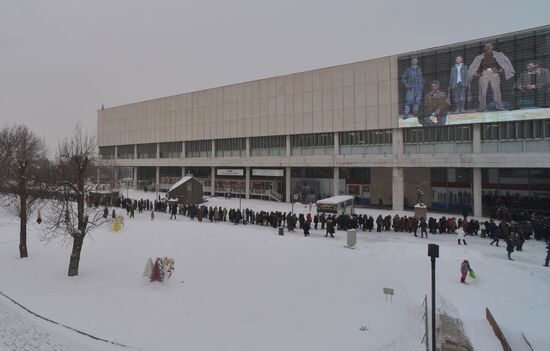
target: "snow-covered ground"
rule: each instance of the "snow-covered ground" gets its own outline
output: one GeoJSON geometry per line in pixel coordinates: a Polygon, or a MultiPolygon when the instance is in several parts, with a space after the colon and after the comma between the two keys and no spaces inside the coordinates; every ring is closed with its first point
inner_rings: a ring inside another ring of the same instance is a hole
{"type": "MultiPolygon", "coordinates": [[[[39,241],[40,226],[33,221],[29,231],[29,259],[18,259],[18,223],[12,217],[0,216],[0,290],[34,312],[56,321],[99,337],[143,350],[424,350],[420,342],[424,332],[422,300],[430,290],[430,264],[426,244],[433,242],[440,245],[440,257],[437,262],[437,302],[440,310],[461,319],[476,350],[497,350],[501,347],[484,317],[488,306],[517,351],[525,348],[520,332],[524,333],[536,350],[550,350],[550,336],[546,331],[550,318],[550,269],[542,266],[546,252],[543,243],[530,240],[524,246],[524,251],[512,254],[516,261],[507,261],[504,247],[489,246],[489,240],[467,236],[468,246],[457,246],[456,235],[435,235],[426,240],[402,233],[358,233],[357,249],[345,249],[345,232],[337,232],[335,239],[325,238],[322,231],[314,229],[308,239],[298,231],[279,236],[274,228],[224,223],[192,222],[180,216],[170,222],[168,214],[157,213],[153,222],[147,213],[137,214],[135,219],[126,219],[124,229],[116,234],[107,226],[98,229],[84,242],[79,277],[67,278],[70,249],[54,243],[46,245],[39,241]],[[176,269],[173,278],[164,284],[150,283],[141,277],[147,257],[174,256],[176,269]],[[459,284],[459,268],[463,258],[468,260],[479,277],[468,285],[459,284]],[[386,302],[382,287],[394,288],[393,303],[386,302]]],[[[0,295],[0,350],[118,350],[124,348],[95,340],[36,318],[0,295]]],[[[255,200],[241,200],[242,208],[289,211],[291,205],[255,200]]],[[[239,207],[239,199],[225,199],[209,199],[207,206],[239,207]]],[[[375,217],[392,211],[360,210],[375,217]]],[[[294,211],[306,212],[310,207],[296,204],[294,211]]],[[[142,192],[129,195],[143,197],[142,192]]]]}

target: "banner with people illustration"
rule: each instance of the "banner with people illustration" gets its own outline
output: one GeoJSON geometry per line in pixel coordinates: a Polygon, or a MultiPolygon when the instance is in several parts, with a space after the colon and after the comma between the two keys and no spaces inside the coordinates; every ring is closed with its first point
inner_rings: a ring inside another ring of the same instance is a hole
{"type": "Polygon", "coordinates": [[[508,121],[550,118],[550,26],[493,38],[432,49],[401,56],[398,60],[399,88],[399,127],[410,127],[508,121]]]}

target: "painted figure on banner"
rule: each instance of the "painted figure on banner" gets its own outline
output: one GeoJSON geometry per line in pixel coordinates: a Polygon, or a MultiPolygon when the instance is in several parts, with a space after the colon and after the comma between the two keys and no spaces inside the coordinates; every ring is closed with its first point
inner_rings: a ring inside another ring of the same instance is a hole
{"type": "Polygon", "coordinates": [[[506,80],[510,79],[515,75],[515,71],[509,58],[503,52],[494,51],[494,43],[486,43],[483,53],[475,57],[469,69],[469,75],[472,79],[479,78],[479,103],[478,112],[482,112],[487,110],[487,105],[486,96],[489,85],[493,94],[493,100],[495,104],[495,109],[500,111],[505,110],[502,103],[501,90],[501,81],[500,74],[503,73],[506,80]]]}
{"type": "Polygon", "coordinates": [[[419,61],[418,57],[413,57],[411,60],[411,64],[404,72],[401,77],[401,81],[407,90],[405,98],[404,114],[403,119],[410,118],[411,106],[413,115],[418,117],[419,110],[422,99],[422,92],[424,81],[421,68],[418,66],[419,61]]]}
{"type": "Polygon", "coordinates": [[[419,123],[426,125],[431,125],[435,124],[440,125],[445,125],[447,117],[447,110],[448,106],[447,101],[447,96],[445,92],[441,91],[440,86],[440,82],[436,80],[431,82],[431,87],[430,91],[426,95],[424,101],[424,116],[421,120],[419,117],[419,123]]]}
{"type": "Polygon", "coordinates": [[[462,56],[456,56],[455,63],[451,68],[450,73],[447,102],[449,106],[453,105],[455,109],[455,113],[464,113],[466,102],[471,102],[470,79],[468,70],[468,66],[464,64],[464,60],[462,56]]]}
{"type": "Polygon", "coordinates": [[[538,62],[531,60],[526,66],[525,71],[521,73],[516,83],[515,87],[518,92],[518,104],[520,108],[525,107],[539,106],[540,107],[550,107],[550,70],[540,67],[538,62]]]}

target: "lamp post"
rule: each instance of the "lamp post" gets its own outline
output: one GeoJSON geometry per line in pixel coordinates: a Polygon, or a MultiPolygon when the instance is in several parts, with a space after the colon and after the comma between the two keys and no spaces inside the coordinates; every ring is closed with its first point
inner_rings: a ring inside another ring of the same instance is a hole
{"type": "Polygon", "coordinates": [[[436,244],[428,244],[428,254],[431,258],[431,272],[432,294],[432,351],[436,351],[436,310],[435,295],[436,291],[435,278],[435,264],[436,260],[439,256],[439,246],[436,244]]]}

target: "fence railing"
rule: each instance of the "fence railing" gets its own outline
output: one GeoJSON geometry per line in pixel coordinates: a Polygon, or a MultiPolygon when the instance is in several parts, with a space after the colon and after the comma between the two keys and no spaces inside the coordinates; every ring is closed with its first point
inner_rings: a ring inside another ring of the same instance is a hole
{"type": "Polygon", "coordinates": [[[426,350],[427,351],[429,351],[429,338],[428,319],[428,310],[427,295],[425,295],[422,305],[423,308],[424,306],[424,313],[422,318],[425,322],[425,332],[421,342],[421,344],[425,342],[426,350]]]}
{"type": "Polygon", "coordinates": [[[512,351],[512,350],[507,340],[495,319],[488,308],[486,308],[486,317],[488,321],[492,327],[495,334],[501,343],[502,347],[504,351],[512,351]]]}

